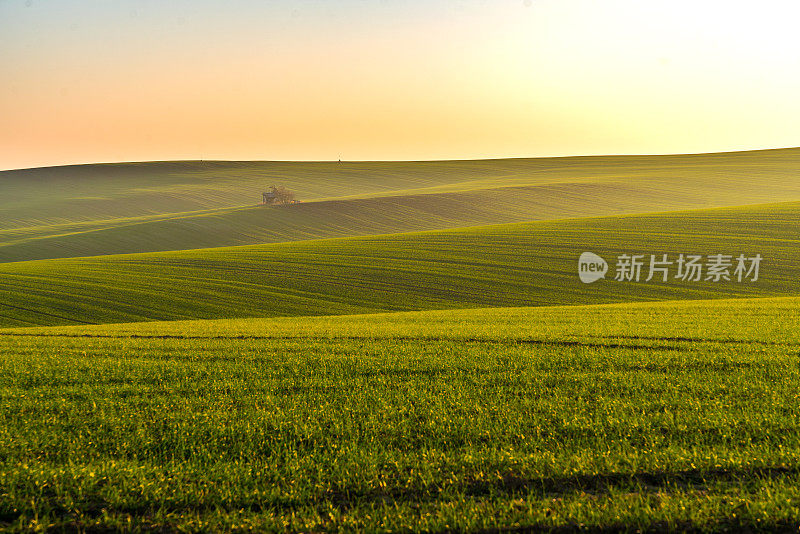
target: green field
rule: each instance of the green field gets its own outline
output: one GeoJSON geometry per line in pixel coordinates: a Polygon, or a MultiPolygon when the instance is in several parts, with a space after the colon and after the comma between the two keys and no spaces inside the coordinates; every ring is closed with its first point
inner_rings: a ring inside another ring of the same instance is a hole
{"type": "Polygon", "coordinates": [[[0,531],[297,531],[437,532],[798,531],[800,519],[800,148],[720,154],[427,162],[163,162],[92,165],[0,172],[0,531]],[[762,256],[758,280],[714,280],[646,279],[649,255],[762,256]],[[578,257],[588,250],[608,260],[607,278],[585,285],[578,278],[578,257]],[[276,207],[254,206],[272,182],[293,189],[302,203],[276,207]],[[615,281],[615,263],[622,254],[645,256],[640,281],[615,281]]]}
{"type": "Polygon", "coordinates": [[[290,319],[231,320],[18,330],[1,334],[0,517],[8,528],[210,530],[480,530],[498,526],[557,527],[730,530],[787,528],[800,516],[798,369],[800,302],[797,298],[675,302],[558,308],[529,308],[290,319]]]}
{"type": "Polygon", "coordinates": [[[798,253],[800,242],[800,203],[783,204],[665,214],[540,222],[442,231],[173,252],[10,263],[0,265],[0,325],[46,325],[175,319],[336,314],[496,306],[524,306],[743,296],[797,295],[799,274],[798,253]],[[664,254],[761,254],[764,258],[763,272],[756,283],[659,281],[617,283],[611,278],[587,286],[577,279],[577,257],[587,249],[611,260],[621,253],[664,254]]]}
{"type": "Polygon", "coordinates": [[[0,172],[0,262],[95,255],[189,249],[452,228],[527,221],[693,209],[800,200],[797,172],[800,167],[800,149],[788,149],[724,154],[645,157],[634,156],[405,163],[313,163],[201,162],[98,165],[0,172]],[[275,209],[254,206],[271,183],[283,184],[296,191],[301,204],[275,209]]]}
{"type": "Polygon", "coordinates": [[[800,162],[800,148],[696,155],[650,156],[611,156],[462,161],[410,162],[327,162],[311,163],[287,162],[155,162],[68,166],[0,172],[0,181],[3,185],[2,227],[14,228],[50,224],[102,220],[252,205],[260,201],[260,193],[274,182],[280,183],[295,191],[302,201],[315,201],[336,198],[475,189],[576,182],[615,182],[648,181],[673,183],[673,190],[708,191],[708,205],[715,205],[717,195],[730,196],[733,184],[743,186],[743,193],[769,195],[754,202],[789,200],[785,195],[800,195],[794,174],[800,162]]]}

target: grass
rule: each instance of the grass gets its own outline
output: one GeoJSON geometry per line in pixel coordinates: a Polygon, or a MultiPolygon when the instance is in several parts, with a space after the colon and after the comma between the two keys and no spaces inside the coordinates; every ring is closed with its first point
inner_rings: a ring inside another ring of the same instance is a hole
{"type": "Polygon", "coordinates": [[[174,162],[80,166],[0,172],[0,262],[65,257],[211,247],[439,229],[525,221],[702,208],[794,200],[800,200],[797,172],[800,167],[800,149],[703,155],[553,158],[483,161],[340,163],[174,162]],[[254,209],[263,188],[276,181],[296,190],[303,204],[283,209],[254,209]]]}
{"type": "MultiPolygon", "coordinates": [[[[455,228],[490,224],[629,213],[658,205],[661,210],[703,206],[708,202],[702,195],[673,195],[666,198],[663,189],[621,184],[572,183],[449,192],[310,202],[287,206],[236,208],[95,222],[52,225],[0,231],[0,262],[217,247],[455,228]]],[[[740,198],[737,192],[728,201],[740,198]]]]}
{"type": "Polygon", "coordinates": [[[0,172],[0,531],[471,531],[796,531],[800,524],[800,328],[800,235],[800,149],[717,154],[429,162],[164,162],[94,165],[0,172]],[[763,255],[758,281],[643,281],[613,281],[617,255],[763,255]],[[576,262],[583,251],[594,251],[612,264],[607,278],[588,285],[579,282],[576,262]],[[303,203],[275,209],[252,206],[271,182],[296,190],[303,203]]]}
{"type": "Polygon", "coordinates": [[[0,330],[0,520],[5,530],[61,529],[202,530],[480,530],[498,527],[614,529],[773,530],[797,525],[800,520],[800,431],[797,399],[800,302],[798,298],[647,303],[573,307],[464,310],[358,316],[151,323],[0,330]]]}
{"type": "Polygon", "coordinates": [[[174,252],[23,262],[0,265],[0,326],[21,326],[234,317],[324,315],[413,310],[599,303],[631,301],[797,295],[799,270],[797,263],[799,203],[766,206],[492,226],[456,230],[174,252]],[[577,257],[588,249],[610,260],[613,271],[615,258],[622,253],[663,254],[731,254],[762,255],[765,259],[758,282],[623,282],[605,280],[586,286],[577,278],[577,257]]]}

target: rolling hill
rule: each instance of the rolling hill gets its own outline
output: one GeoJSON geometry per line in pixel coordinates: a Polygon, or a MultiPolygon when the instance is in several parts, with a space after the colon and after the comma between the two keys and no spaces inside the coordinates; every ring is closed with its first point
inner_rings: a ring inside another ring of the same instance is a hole
{"type": "Polygon", "coordinates": [[[661,214],[578,219],[490,226],[466,229],[170,252],[19,262],[0,265],[0,326],[118,322],[205,318],[344,314],[412,310],[598,303],[652,300],[797,295],[799,288],[800,202],[760,206],[692,211],[661,214]],[[577,257],[584,251],[593,251],[612,262],[620,254],[662,255],[695,254],[763,255],[763,266],[758,282],[714,281],[620,282],[603,280],[591,285],[582,284],[577,278],[577,257]]]}
{"type": "Polygon", "coordinates": [[[599,157],[450,162],[370,163],[318,163],[200,162],[97,165],[3,172],[0,178],[0,262],[127,253],[193,249],[300,240],[432,230],[514,222],[678,210],[796,200],[800,200],[800,149],[703,155],[599,157]],[[297,191],[302,204],[275,208],[253,206],[265,184],[272,182],[284,183],[297,191]]]}
{"type": "Polygon", "coordinates": [[[472,162],[347,163],[185,162],[85,166],[0,172],[0,530],[19,530],[480,531],[513,524],[534,530],[796,530],[800,499],[797,350],[800,343],[800,149],[686,156],[561,158],[472,162]],[[296,190],[304,202],[284,207],[253,207],[263,187],[274,181],[296,190]],[[610,271],[590,285],[578,280],[578,257],[588,250],[608,260],[610,271]],[[677,277],[679,261],[696,255],[704,271],[695,281],[677,277]],[[615,274],[633,256],[641,259],[642,274],[622,281],[615,274]],[[668,258],[668,278],[649,277],[650,262],[668,258]],[[738,255],[759,268],[736,274],[738,255]],[[714,259],[730,261],[714,281],[714,259]]]}
{"type": "Polygon", "coordinates": [[[538,341],[543,342],[598,341],[640,343],[761,343],[767,339],[778,339],[787,344],[800,344],[800,331],[796,327],[800,318],[800,296],[646,302],[632,302],[594,305],[486,308],[417,311],[309,317],[244,318],[180,320],[87,325],[3,328],[0,334],[11,338],[23,336],[47,338],[202,340],[334,340],[338,338],[395,340],[414,339],[419,341],[445,339],[455,342],[488,340],[513,342],[538,341]]]}

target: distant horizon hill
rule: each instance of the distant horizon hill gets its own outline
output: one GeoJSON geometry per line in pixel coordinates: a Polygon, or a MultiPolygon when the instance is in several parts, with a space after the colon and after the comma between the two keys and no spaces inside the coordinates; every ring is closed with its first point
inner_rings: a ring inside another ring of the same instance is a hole
{"type": "Polygon", "coordinates": [[[650,158],[692,156],[725,155],[793,150],[800,149],[800,145],[798,146],[712,151],[655,153],[570,154],[564,155],[524,156],[508,156],[465,158],[402,159],[237,159],[151,159],[135,160],[101,161],[77,163],[69,163],[0,169],[0,173],[62,168],[86,167],[97,166],[164,164],[223,164],[238,163],[242,164],[263,163],[278,163],[319,164],[342,163],[354,164],[387,163],[438,163],[461,162],[483,162],[525,160],[558,160],[580,158],[634,158],[641,157],[650,158]]]}
{"type": "Polygon", "coordinates": [[[586,156],[547,158],[413,162],[225,162],[201,161],[98,164],[0,172],[0,263],[51,258],[191,249],[417,231],[572,218],[608,216],[800,201],[800,148],[691,155],[633,156],[586,156]],[[263,205],[263,194],[272,184],[291,191],[300,204],[268,208],[263,205]]]}

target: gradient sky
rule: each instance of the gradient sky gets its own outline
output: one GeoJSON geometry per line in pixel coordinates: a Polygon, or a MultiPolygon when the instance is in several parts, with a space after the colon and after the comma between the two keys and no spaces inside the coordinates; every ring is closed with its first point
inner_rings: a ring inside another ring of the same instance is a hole
{"type": "Polygon", "coordinates": [[[800,145],[800,0],[747,2],[690,0],[296,0],[292,1],[130,0],[0,0],[0,169],[92,162],[191,159],[323,160],[483,158],[589,154],[705,152],[800,145]]]}

